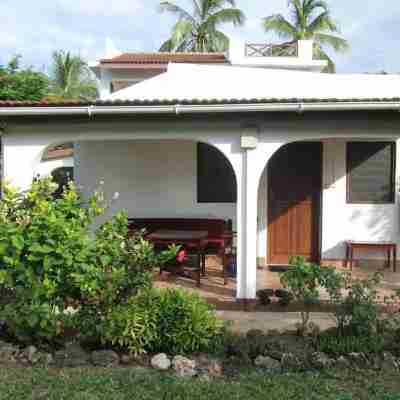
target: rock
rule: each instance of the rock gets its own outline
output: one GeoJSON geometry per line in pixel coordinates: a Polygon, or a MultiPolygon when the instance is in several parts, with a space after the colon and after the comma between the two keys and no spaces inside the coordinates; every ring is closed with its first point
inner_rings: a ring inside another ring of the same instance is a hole
{"type": "Polygon", "coordinates": [[[270,372],[277,372],[281,370],[281,363],[278,361],[270,357],[261,355],[256,358],[254,362],[255,366],[262,368],[270,372]]]}
{"type": "Polygon", "coordinates": [[[54,364],[54,359],[52,354],[48,353],[44,353],[40,361],[41,362],[46,366],[49,366],[54,364]]]}
{"type": "Polygon", "coordinates": [[[329,368],[333,366],[334,362],[334,360],[328,357],[328,355],[322,352],[315,352],[311,354],[310,359],[311,364],[314,368],[321,369],[329,368]]]}
{"type": "Polygon", "coordinates": [[[346,357],[342,356],[341,356],[336,360],[334,361],[334,365],[339,369],[346,369],[351,367],[351,363],[350,362],[346,357]]]}
{"type": "Polygon", "coordinates": [[[292,353],[284,353],[282,356],[281,363],[282,369],[286,370],[295,371],[299,371],[303,369],[304,369],[304,367],[299,357],[292,353]]]}
{"type": "Polygon", "coordinates": [[[296,335],[281,334],[276,336],[266,336],[266,349],[263,354],[267,355],[277,360],[281,361],[282,357],[284,353],[289,353],[294,354],[297,358],[306,360],[308,358],[308,354],[310,354],[314,351],[312,338],[300,337],[296,335]]]}
{"type": "Polygon", "coordinates": [[[54,358],[55,363],[57,367],[76,367],[85,366],[89,364],[89,360],[90,358],[88,353],[86,353],[78,343],[67,343],[64,349],[56,352],[54,358]]]}
{"type": "Polygon", "coordinates": [[[196,367],[199,377],[203,374],[207,375],[211,378],[220,377],[223,375],[223,368],[222,363],[219,359],[211,358],[205,354],[200,354],[196,359],[196,367]]]}
{"type": "Polygon", "coordinates": [[[120,360],[121,364],[126,365],[128,365],[132,363],[133,361],[133,357],[131,355],[127,354],[122,354],[120,358],[120,360]]]}
{"type": "Polygon", "coordinates": [[[394,371],[398,369],[398,364],[396,360],[392,354],[388,352],[384,352],[382,357],[381,366],[380,366],[382,370],[387,371],[394,371]]]}
{"type": "Polygon", "coordinates": [[[19,349],[18,347],[8,343],[1,341],[0,342],[0,363],[7,363],[12,362],[12,363],[16,362],[16,360],[19,354],[19,349]]]}
{"type": "Polygon", "coordinates": [[[91,358],[93,365],[101,367],[114,367],[118,365],[119,365],[120,360],[119,355],[115,352],[111,350],[99,350],[97,351],[93,351],[91,355],[91,358]]]}
{"type": "Polygon", "coordinates": [[[216,378],[217,377],[221,377],[223,374],[223,369],[222,364],[220,361],[216,360],[211,360],[211,361],[208,368],[208,372],[209,376],[216,378]]]}
{"type": "Polygon", "coordinates": [[[38,350],[35,346],[31,345],[29,346],[28,346],[21,352],[20,357],[22,357],[26,359],[29,363],[34,364],[37,359],[36,355],[37,355],[38,350]]]}
{"type": "Polygon", "coordinates": [[[177,375],[181,377],[191,377],[196,375],[196,363],[195,361],[179,355],[173,358],[172,363],[173,368],[177,375]]]}
{"type": "Polygon", "coordinates": [[[248,331],[246,335],[247,339],[251,339],[263,336],[264,334],[262,330],[256,329],[252,329],[248,331]]]}
{"type": "Polygon", "coordinates": [[[364,353],[359,353],[353,352],[348,354],[348,358],[353,366],[354,366],[361,369],[368,368],[369,364],[369,360],[368,359],[364,353]]]}
{"type": "Polygon", "coordinates": [[[207,383],[211,382],[212,378],[207,374],[205,373],[201,373],[198,377],[202,382],[207,383]]]}
{"type": "Polygon", "coordinates": [[[151,362],[150,362],[152,367],[159,370],[167,370],[170,368],[171,364],[171,362],[167,355],[163,353],[160,353],[151,358],[151,362]]]}

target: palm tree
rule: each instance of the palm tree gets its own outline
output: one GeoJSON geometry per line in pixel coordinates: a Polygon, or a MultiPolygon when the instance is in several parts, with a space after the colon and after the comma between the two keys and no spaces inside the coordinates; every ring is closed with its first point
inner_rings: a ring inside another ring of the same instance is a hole
{"type": "Polygon", "coordinates": [[[87,64],[82,60],[80,56],[73,56],[71,53],[60,50],[53,53],[53,61],[51,69],[51,79],[52,95],[58,98],[70,100],[94,100],[97,96],[97,90],[95,81],[87,64]]]}
{"type": "Polygon", "coordinates": [[[263,25],[266,32],[272,32],[285,39],[291,42],[304,39],[314,39],[314,58],[325,60],[329,63],[325,70],[327,72],[335,72],[335,64],[323,48],[330,47],[339,52],[345,51],[349,48],[348,41],[334,34],[340,33],[337,23],[332,19],[328,5],[325,0],[289,0],[288,3],[291,13],[291,20],[286,19],[282,14],[271,15],[263,19],[263,25]]]}
{"type": "Polygon", "coordinates": [[[178,20],[173,29],[171,37],[161,46],[160,51],[165,52],[214,52],[225,51],[228,47],[229,41],[226,35],[217,28],[222,24],[227,23],[231,23],[235,26],[244,25],[245,17],[242,11],[236,7],[236,0],[191,0],[193,8],[192,14],[169,0],[160,2],[160,9],[162,12],[166,11],[178,16],[178,20]]]}

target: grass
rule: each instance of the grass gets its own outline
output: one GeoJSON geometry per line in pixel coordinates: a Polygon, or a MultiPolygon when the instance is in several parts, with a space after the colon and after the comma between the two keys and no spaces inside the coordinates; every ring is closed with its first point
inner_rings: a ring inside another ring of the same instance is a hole
{"type": "Polygon", "coordinates": [[[147,370],[131,369],[71,369],[67,370],[10,368],[0,368],[0,399],[22,399],[93,400],[97,399],[118,400],[122,399],[149,400],[195,400],[199,399],[206,400],[216,399],[245,400],[249,399],[256,400],[320,400],[362,400],[366,399],[377,400],[400,400],[400,384],[399,375],[394,373],[378,373],[371,371],[350,371],[346,372],[334,371],[323,373],[286,374],[275,376],[256,374],[246,375],[234,380],[217,380],[210,382],[205,382],[198,379],[179,379],[170,374],[163,374],[147,370]]]}

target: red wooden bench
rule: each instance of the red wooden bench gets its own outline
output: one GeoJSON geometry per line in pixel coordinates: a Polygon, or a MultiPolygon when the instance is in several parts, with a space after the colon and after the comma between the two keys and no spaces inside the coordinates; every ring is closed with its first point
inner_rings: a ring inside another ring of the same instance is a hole
{"type": "MultiPolygon", "coordinates": [[[[215,254],[221,257],[222,261],[223,269],[224,284],[228,283],[227,282],[225,259],[226,249],[232,246],[234,233],[232,231],[232,223],[230,220],[218,219],[194,218],[129,218],[130,229],[138,230],[145,229],[147,234],[150,234],[158,230],[201,231],[207,231],[208,233],[204,254],[215,254]]],[[[205,270],[203,267],[203,275],[205,274],[205,270]]],[[[201,263],[204,267],[205,262],[201,263]]]]}

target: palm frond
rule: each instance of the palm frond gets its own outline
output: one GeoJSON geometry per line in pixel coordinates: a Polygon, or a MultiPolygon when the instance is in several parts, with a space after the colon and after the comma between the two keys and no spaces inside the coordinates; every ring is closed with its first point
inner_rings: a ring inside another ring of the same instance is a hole
{"type": "Polygon", "coordinates": [[[337,24],[332,20],[328,11],[327,11],[320,14],[311,22],[309,24],[307,29],[309,33],[313,34],[317,32],[323,31],[334,32],[339,32],[339,28],[337,24]]]}
{"type": "Polygon", "coordinates": [[[201,0],[208,3],[208,12],[211,13],[227,8],[228,5],[235,9],[236,5],[236,1],[234,0],[201,0]]]}
{"type": "Polygon", "coordinates": [[[173,44],[171,39],[169,39],[163,43],[159,49],[159,52],[172,52],[173,50],[173,44]]]}
{"type": "Polygon", "coordinates": [[[321,47],[318,43],[314,43],[314,56],[316,59],[323,60],[327,61],[327,65],[322,72],[330,73],[334,73],[336,72],[336,68],[335,64],[331,58],[329,56],[321,47]]]}
{"type": "Polygon", "coordinates": [[[170,39],[172,44],[172,51],[176,51],[176,50],[180,45],[181,43],[187,41],[192,35],[193,37],[194,26],[192,22],[193,21],[183,20],[179,20],[175,25],[173,29],[173,32],[170,39]]]}
{"type": "Polygon", "coordinates": [[[267,17],[263,19],[263,26],[266,32],[272,32],[276,34],[280,37],[287,38],[297,38],[297,31],[296,27],[292,25],[289,21],[285,19],[283,15],[279,14],[275,14],[267,17]]]}
{"type": "Polygon", "coordinates": [[[234,26],[242,26],[245,22],[245,16],[241,10],[236,8],[228,8],[216,12],[208,17],[204,24],[214,26],[225,23],[233,23],[234,26]]]}
{"type": "Polygon", "coordinates": [[[196,51],[200,52],[209,51],[218,51],[208,49],[214,49],[225,48],[227,39],[221,32],[216,30],[216,27],[225,23],[231,23],[236,26],[244,23],[245,17],[242,11],[235,8],[236,0],[192,0],[193,6],[193,15],[190,15],[187,11],[176,5],[171,1],[161,1],[160,5],[161,11],[169,11],[178,16],[178,21],[174,27],[170,38],[161,46],[160,51],[192,51],[196,51]]]}
{"type": "Polygon", "coordinates": [[[222,32],[218,30],[214,30],[212,35],[212,39],[210,41],[210,46],[208,50],[208,51],[213,52],[225,52],[229,47],[229,38],[222,32]]]}
{"type": "Polygon", "coordinates": [[[97,91],[94,79],[86,63],[78,56],[71,55],[71,53],[63,51],[55,51],[53,54],[53,60],[51,74],[51,84],[53,93],[63,98],[72,100],[79,99],[84,95],[87,97],[95,98],[97,94],[97,91]]]}
{"type": "Polygon", "coordinates": [[[305,14],[306,14],[311,17],[314,11],[321,9],[322,12],[326,12],[330,10],[329,9],[327,2],[323,0],[304,0],[303,7],[305,14]]]}
{"type": "Polygon", "coordinates": [[[314,37],[315,41],[323,45],[327,45],[333,48],[335,51],[342,52],[348,51],[350,47],[348,41],[342,38],[332,35],[320,33],[318,33],[314,35],[314,37]]]}
{"type": "Polygon", "coordinates": [[[183,19],[188,20],[195,22],[193,16],[187,11],[181,7],[168,1],[162,1],[159,6],[161,12],[169,12],[177,15],[179,19],[183,19]]]}

